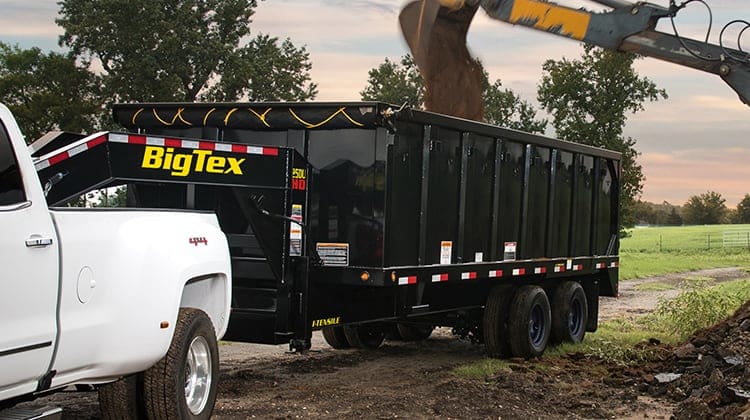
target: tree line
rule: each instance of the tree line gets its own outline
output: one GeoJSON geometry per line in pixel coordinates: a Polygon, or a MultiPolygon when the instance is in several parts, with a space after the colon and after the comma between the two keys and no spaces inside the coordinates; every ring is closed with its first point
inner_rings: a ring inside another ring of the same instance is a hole
{"type": "MultiPolygon", "coordinates": [[[[258,0],[61,0],[59,18],[55,21],[64,31],[58,42],[66,52],[44,52],[37,48],[23,49],[0,42],[0,100],[13,111],[29,142],[51,130],[86,132],[113,128],[108,106],[114,102],[273,101],[305,101],[317,98],[318,87],[311,77],[312,62],[307,48],[268,34],[253,34],[250,29],[258,0]]],[[[500,79],[492,80],[484,69],[483,94],[487,123],[543,134],[550,124],[560,139],[616,150],[622,153],[621,226],[633,226],[637,221],[633,210],[645,182],[633,139],[622,134],[628,116],[644,110],[644,103],[668,97],[652,81],[635,73],[632,65],[638,56],[585,47],[579,59],[548,60],[543,66],[543,76],[537,87],[537,100],[553,121],[538,118],[534,106],[503,85],[500,79]]],[[[388,59],[369,71],[367,83],[360,94],[361,100],[375,100],[418,107],[423,106],[424,90],[423,82],[412,58],[408,54],[399,60],[388,59]]]]}
{"type": "Polygon", "coordinates": [[[637,223],[643,224],[672,226],[687,225],[732,224],[750,224],[750,194],[746,194],[742,200],[737,204],[736,208],[727,208],[725,200],[720,193],[713,191],[708,191],[701,194],[691,196],[681,207],[665,202],[658,204],[638,200],[635,204],[634,213],[637,223]]]}

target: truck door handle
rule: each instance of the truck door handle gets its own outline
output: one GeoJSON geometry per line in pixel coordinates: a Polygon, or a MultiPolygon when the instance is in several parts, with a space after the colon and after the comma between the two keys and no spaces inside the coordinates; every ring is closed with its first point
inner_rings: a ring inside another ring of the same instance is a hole
{"type": "Polygon", "coordinates": [[[53,241],[51,238],[44,238],[34,235],[26,240],[25,243],[26,247],[33,248],[46,247],[52,245],[53,241]]]}

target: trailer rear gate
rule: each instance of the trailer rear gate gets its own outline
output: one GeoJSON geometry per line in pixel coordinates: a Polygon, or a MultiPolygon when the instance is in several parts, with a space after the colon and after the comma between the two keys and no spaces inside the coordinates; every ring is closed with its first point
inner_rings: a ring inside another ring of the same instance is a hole
{"type": "Polygon", "coordinates": [[[307,345],[313,328],[373,321],[408,321],[457,326],[465,314],[482,309],[493,286],[500,284],[552,286],[570,277],[583,284],[590,298],[589,329],[596,329],[596,295],[617,295],[618,207],[620,157],[618,153],[415,110],[394,111],[384,103],[362,103],[131,104],[115,105],[114,119],[133,133],[106,135],[105,145],[63,160],[54,155],[37,164],[43,182],[65,173],[50,191],[49,202],[58,205],[88,189],[127,183],[130,204],[140,207],[214,210],[229,240],[233,261],[233,303],[227,340],[266,343],[297,342],[296,346],[307,345]]]}

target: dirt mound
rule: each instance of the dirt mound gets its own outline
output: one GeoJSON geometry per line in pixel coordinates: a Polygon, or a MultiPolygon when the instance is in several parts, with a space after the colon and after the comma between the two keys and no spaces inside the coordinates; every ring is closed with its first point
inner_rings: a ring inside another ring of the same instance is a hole
{"type": "Polygon", "coordinates": [[[748,302],[731,317],[715,326],[698,332],[684,344],[673,349],[670,362],[660,368],[661,372],[645,377],[650,395],[660,397],[667,397],[678,403],[673,415],[677,418],[736,418],[741,415],[750,416],[750,326],[750,302],[748,302]]]}
{"type": "Polygon", "coordinates": [[[467,31],[479,6],[465,7],[456,11],[441,7],[438,11],[433,24],[431,13],[424,8],[433,7],[421,1],[415,1],[404,7],[399,17],[405,37],[425,82],[425,110],[457,117],[479,121],[483,120],[484,115],[483,90],[483,72],[478,62],[469,52],[466,42],[467,31]]]}

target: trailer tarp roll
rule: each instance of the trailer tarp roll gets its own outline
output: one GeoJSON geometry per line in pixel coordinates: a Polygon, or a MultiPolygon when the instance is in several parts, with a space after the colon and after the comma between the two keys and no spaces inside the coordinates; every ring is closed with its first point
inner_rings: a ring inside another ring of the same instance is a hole
{"type": "Polygon", "coordinates": [[[251,103],[207,104],[193,103],[190,104],[119,104],[114,108],[113,115],[116,122],[127,128],[173,128],[214,127],[218,128],[276,130],[301,129],[311,129],[374,128],[382,118],[387,106],[380,103],[333,104],[323,103],[310,104],[306,103],[251,103]]]}

